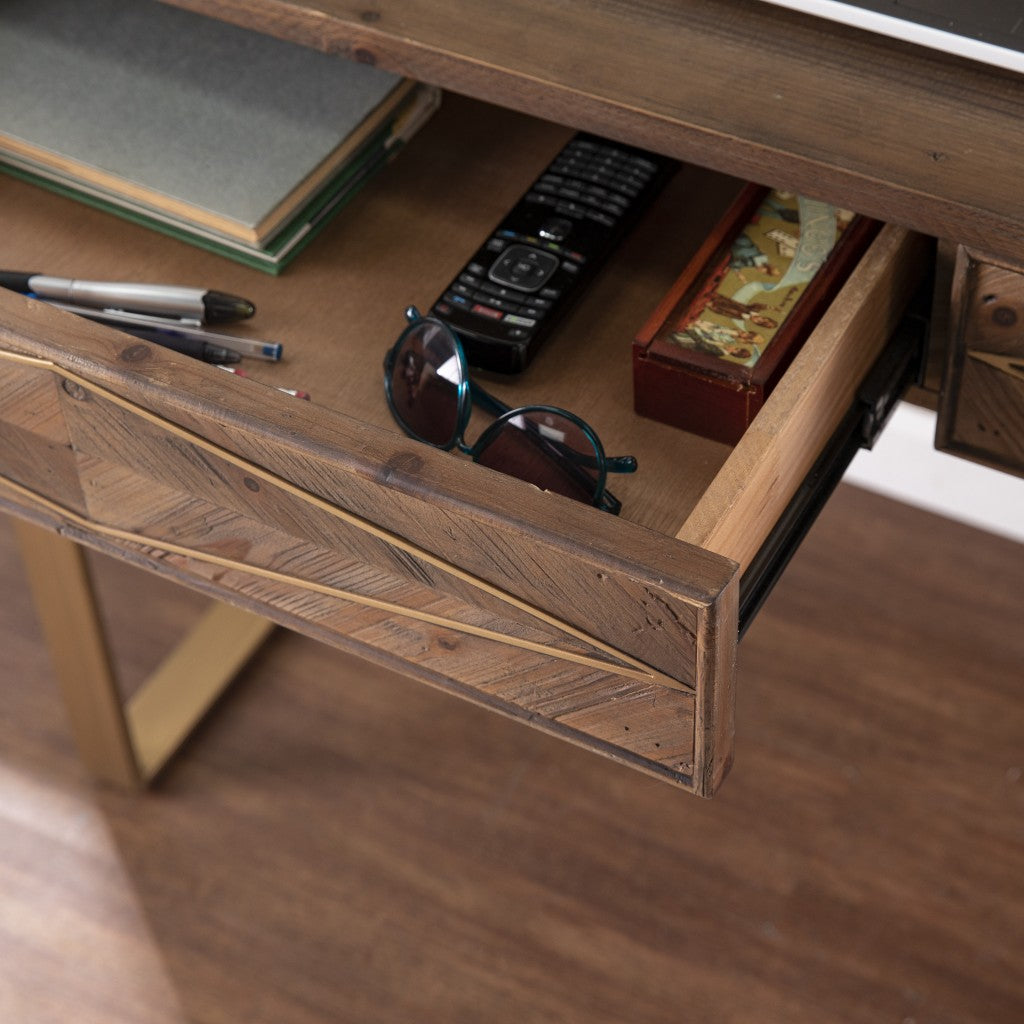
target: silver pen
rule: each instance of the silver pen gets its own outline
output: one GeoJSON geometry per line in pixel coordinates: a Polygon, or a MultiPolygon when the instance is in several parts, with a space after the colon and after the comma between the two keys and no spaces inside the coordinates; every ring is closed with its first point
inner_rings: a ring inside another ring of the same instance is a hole
{"type": "Polygon", "coordinates": [[[68,279],[33,273],[0,270],[0,287],[50,300],[97,308],[108,308],[169,317],[188,318],[207,323],[227,323],[251,317],[255,311],[253,303],[246,299],[222,292],[181,286],[120,282],[108,282],[68,279]]]}

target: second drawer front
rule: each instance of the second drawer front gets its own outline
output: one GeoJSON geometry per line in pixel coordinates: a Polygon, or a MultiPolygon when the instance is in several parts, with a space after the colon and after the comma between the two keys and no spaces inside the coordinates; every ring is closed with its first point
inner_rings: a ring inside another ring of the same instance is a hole
{"type": "Polygon", "coordinates": [[[941,448],[1012,473],[1024,475],[1024,267],[1012,267],[962,247],[957,252],[953,283],[950,349],[939,411],[937,445],[941,448]]]}

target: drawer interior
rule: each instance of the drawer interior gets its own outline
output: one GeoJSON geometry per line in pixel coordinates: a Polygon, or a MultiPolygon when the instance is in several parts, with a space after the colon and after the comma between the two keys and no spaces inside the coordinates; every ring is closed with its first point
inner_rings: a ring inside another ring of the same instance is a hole
{"type": "MultiPolygon", "coordinates": [[[[383,398],[380,359],[404,325],[403,310],[410,303],[426,310],[476,247],[571,133],[569,129],[449,94],[434,120],[279,277],[272,277],[4,177],[7,248],[21,263],[65,276],[193,282],[253,297],[258,315],[237,332],[282,341],[286,357],[278,364],[246,360],[245,372],[262,382],[310,391],[314,403],[397,433],[383,398]]],[[[707,490],[733,454],[731,447],[637,416],[632,409],[631,339],[740,188],[737,180],[685,165],[525,372],[515,377],[477,374],[487,388],[511,405],[546,403],[570,409],[596,427],[608,453],[636,455],[640,471],[611,481],[626,519],[670,536],[681,534],[702,543],[702,529],[691,522],[707,490]]],[[[483,419],[470,425],[469,437],[487,423],[483,419]]],[[[705,520],[721,511],[710,507],[699,516],[705,520]]],[[[213,372],[187,363],[192,372],[213,372]]]]}
{"type": "MultiPolygon", "coordinates": [[[[8,250],[24,263],[53,274],[102,279],[147,279],[203,283],[253,298],[259,310],[243,331],[283,342],[285,357],[278,365],[246,360],[245,371],[259,380],[311,392],[313,402],[389,431],[397,431],[382,396],[381,357],[404,326],[403,310],[410,303],[426,310],[478,244],[571,134],[568,129],[448,94],[436,117],[391,165],[378,176],[279,277],[272,277],[6,178],[0,179],[13,215],[7,226],[8,250]]],[[[728,456],[729,448],[635,416],[632,410],[631,339],[739,187],[732,179],[685,167],[524,374],[510,378],[480,375],[486,387],[510,404],[548,403],[574,410],[596,428],[609,452],[636,454],[641,470],[612,482],[626,518],[669,535],[678,530],[728,456]]]]}

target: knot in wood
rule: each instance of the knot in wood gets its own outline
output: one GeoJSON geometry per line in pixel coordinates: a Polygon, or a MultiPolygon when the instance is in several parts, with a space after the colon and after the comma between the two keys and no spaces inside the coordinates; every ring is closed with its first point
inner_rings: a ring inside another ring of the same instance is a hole
{"type": "Polygon", "coordinates": [[[139,363],[147,360],[152,356],[152,351],[151,347],[143,343],[129,345],[121,351],[119,357],[121,360],[129,363],[139,363]]]}
{"type": "Polygon", "coordinates": [[[352,52],[353,57],[358,63],[375,66],[377,62],[376,56],[372,51],[362,47],[357,47],[352,52]]]}
{"type": "Polygon", "coordinates": [[[999,306],[992,312],[992,321],[999,326],[1006,327],[1014,326],[1017,322],[1018,318],[1017,312],[1012,308],[1008,306],[999,306]]]}
{"type": "Polygon", "coordinates": [[[77,401],[84,401],[88,399],[88,394],[84,388],[78,383],[69,379],[64,379],[62,383],[62,388],[71,398],[77,401]]]}
{"type": "Polygon", "coordinates": [[[381,466],[381,481],[386,484],[392,477],[401,476],[415,476],[421,473],[423,466],[423,461],[421,457],[413,452],[408,451],[398,453],[381,466]]]}

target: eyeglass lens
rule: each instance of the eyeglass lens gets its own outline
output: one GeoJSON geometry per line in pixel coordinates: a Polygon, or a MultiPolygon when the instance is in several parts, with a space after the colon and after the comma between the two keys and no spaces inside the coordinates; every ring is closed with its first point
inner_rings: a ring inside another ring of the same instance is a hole
{"type": "MultiPolygon", "coordinates": [[[[527,481],[542,489],[586,502],[593,501],[597,485],[597,452],[586,432],[570,419],[548,410],[526,409],[496,424],[485,432],[473,452],[475,460],[486,467],[527,481]]],[[[390,372],[391,405],[406,429],[420,439],[440,447],[452,447],[459,439],[459,390],[464,380],[464,368],[450,332],[439,323],[424,319],[408,329],[397,349],[390,372]]]]}
{"type": "Polygon", "coordinates": [[[474,457],[483,465],[527,481],[542,489],[586,502],[593,501],[597,484],[596,460],[597,452],[587,434],[570,420],[555,413],[537,410],[516,415],[502,422],[489,441],[474,457]]]}
{"type": "Polygon", "coordinates": [[[453,443],[458,425],[458,396],[463,373],[451,335],[442,325],[423,320],[408,330],[396,354],[391,371],[391,394],[394,411],[408,429],[421,439],[435,445],[444,446],[453,443]]]}

